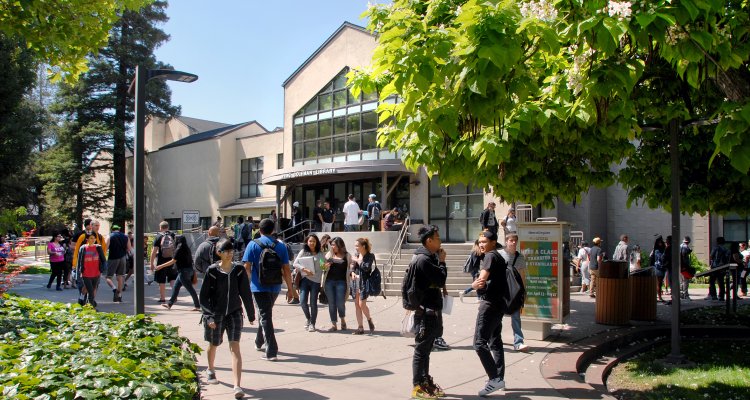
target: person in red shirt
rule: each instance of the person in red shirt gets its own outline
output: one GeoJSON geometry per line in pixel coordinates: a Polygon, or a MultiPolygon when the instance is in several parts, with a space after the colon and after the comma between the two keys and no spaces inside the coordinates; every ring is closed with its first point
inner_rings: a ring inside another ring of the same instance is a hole
{"type": "MultiPolygon", "coordinates": [[[[95,308],[98,306],[95,300],[96,290],[98,286],[101,273],[106,267],[106,260],[102,246],[96,243],[97,240],[96,233],[86,233],[85,241],[85,245],[81,246],[78,256],[78,261],[83,260],[78,265],[78,276],[81,277],[82,283],[86,293],[88,293],[88,303],[95,308]]],[[[82,294],[79,298],[79,304],[84,305],[86,301],[82,290],[82,294]]]]}

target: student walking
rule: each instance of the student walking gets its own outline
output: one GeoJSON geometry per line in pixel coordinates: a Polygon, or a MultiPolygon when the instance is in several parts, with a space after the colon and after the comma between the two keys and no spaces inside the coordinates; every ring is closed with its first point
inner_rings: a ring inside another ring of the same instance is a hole
{"type": "Polygon", "coordinates": [[[192,298],[194,306],[193,311],[200,311],[200,305],[199,299],[193,284],[193,276],[195,272],[193,268],[193,258],[185,236],[183,235],[177,235],[175,239],[176,245],[174,256],[171,260],[164,264],[157,266],[157,269],[162,268],[168,268],[176,264],[178,275],[172,290],[172,294],[168,302],[161,305],[170,310],[175,303],[183,285],[192,298]]]}
{"type": "Polygon", "coordinates": [[[244,306],[249,323],[253,324],[255,320],[255,313],[251,296],[250,284],[245,268],[239,263],[233,262],[234,244],[232,238],[224,238],[217,243],[216,250],[221,260],[208,268],[200,294],[200,303],[202,307],[204,330],[204,339],[210,344],[207,352],[208,366],[206,373],[207,383],[212,384],[218,384],[215,367],[215,360],[217,348],[222,344],[225,331],[226,333],[232,358],[233,387],[234,397],[238,399],[243,398],[245,394],[241,387],[242,359],[239,343],[243,326],[242,306],[244,306]]]}
{"type": "Polygon", "coordinates": [[[47,250],[49,257],[51,273],[47,286],[48,289],[51,289],[52,282],[56,280],[56,290],[61,291],[63,290],[61,286],[63,280],[63,276],[65,268],[65,249],[61,243],[63,236],[60,234],[55,234],[52,241],[48,243],[47,250]]]}
{"type": "Polygon", "coordinates": [[[97,235],[95,232],[85,233],[85,244],[80,247],[78,258],[78,269],[79,283],[83,285],[83,289],[79,298],[79,304],[84,305],[86,301],[96,309],[97,303],[95,299],[101,273],[106,267],[106,261],[103,249],[101,245],[97,244],[97,235]]]}
{"type": "Polygon", "coordinates": [[[363,314],[367,321],[370,335],[374,333],[375,327],[371,317],[367,302],[368,294],[366,284],[370,277],[376,262],[375,256],[371,251],[371,242],[366,238],[358,238],[355,243],[355,255],[352,259],[351,264],[351,287],[350,292],[355,304],[355,314],[358,324],[358,328],[352,333],[355,335],[360,335],[364,333],[363,324],[363,314]]]}
{"type": "Polygon", "coordinates": [[[308,332],[315,332],[318,312],[317,301],[321,286],[323,271],[322,267],[325,262],[318,237],[314,234],[309,234],[304,241],[305,245],[300,251],[293,264],[298,273],[301,277],[299,285],[300,293],[300,305],[304,314],[306,319],[305,328],[308,332]]]}
{"type": "Polygon", "coordinates": [[[325,275],[323,279],[325,292],[328,300],[329,314],[332,326],[328,329],[328,332],[335,332],[338,330],[337,325],[337,319],[340,318],[341,322],[340,326],[341,330],[348,330],[345,319],[346,313],[345,303],[351,282],[351,276],[349,273],[349,266],[351,262],[351,258],[346,248],[344,241],[339,237],[335,237],[330,242],[330,250],[326,255],[326,262],[324,266],[326,270],[325,275]]]}

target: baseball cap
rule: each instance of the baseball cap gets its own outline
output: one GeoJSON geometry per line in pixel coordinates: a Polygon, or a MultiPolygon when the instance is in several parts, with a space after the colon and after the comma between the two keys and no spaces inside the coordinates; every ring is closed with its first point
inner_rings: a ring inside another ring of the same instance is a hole
{"type": "Polygon", "coordinates": [[[293,204],[294,207],[299,207],[299,202],[295,201],[293,204]]]}
{"type": "Polygon", "coordinates": [[[369,194],[368,198],[376,198],[376,195],[374,194],[369,194]]]}
{"type": "Polygon", "coordinates": [[[491,231],[483,231],[480,235],[490,240],[491,241],[497,241],[498,239],[498,235],[495,233],[491,231]]]}

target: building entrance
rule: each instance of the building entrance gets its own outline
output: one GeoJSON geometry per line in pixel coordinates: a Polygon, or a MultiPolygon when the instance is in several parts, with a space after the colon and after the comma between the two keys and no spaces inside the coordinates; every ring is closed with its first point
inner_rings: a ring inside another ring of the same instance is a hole
{"type": "Polygon", "coordinates": [[[481,231],[481,225],[479,221],[479,216],[484,208],[483,204],[484,194],[483,190],[469,185],[457,184],[446,187],[440,184],[438,177],[430,180],[430,195],[429,218],[430,222],[438,227],[443,241],[456,243],[473,242],[478,236],[481,231]]]}

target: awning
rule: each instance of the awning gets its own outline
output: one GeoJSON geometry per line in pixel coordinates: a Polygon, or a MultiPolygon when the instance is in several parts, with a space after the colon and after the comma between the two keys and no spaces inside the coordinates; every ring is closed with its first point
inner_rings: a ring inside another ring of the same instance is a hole
{"type": "Polygon", "coordinates": [[[235,202],[229,204],[218,208],[218,211],[222,212],[243,210],[275,208],[277,203],[273,200],[264,200],[262,201],[257,201],[235,202]]]}
{"type": "Polygon", "coordinates": [[[378,160],[347,161],[334,163],[305,165],[281,170],[270,171],[263,174],[262,183],[280,186],[295,184],[311,184],[341,180],[345,175],[356,174],[364,178],[369,177],[380,177],[383,172],[400,172],[411,173],[403,164],[400,159],[382,159],[378,160]]]}

